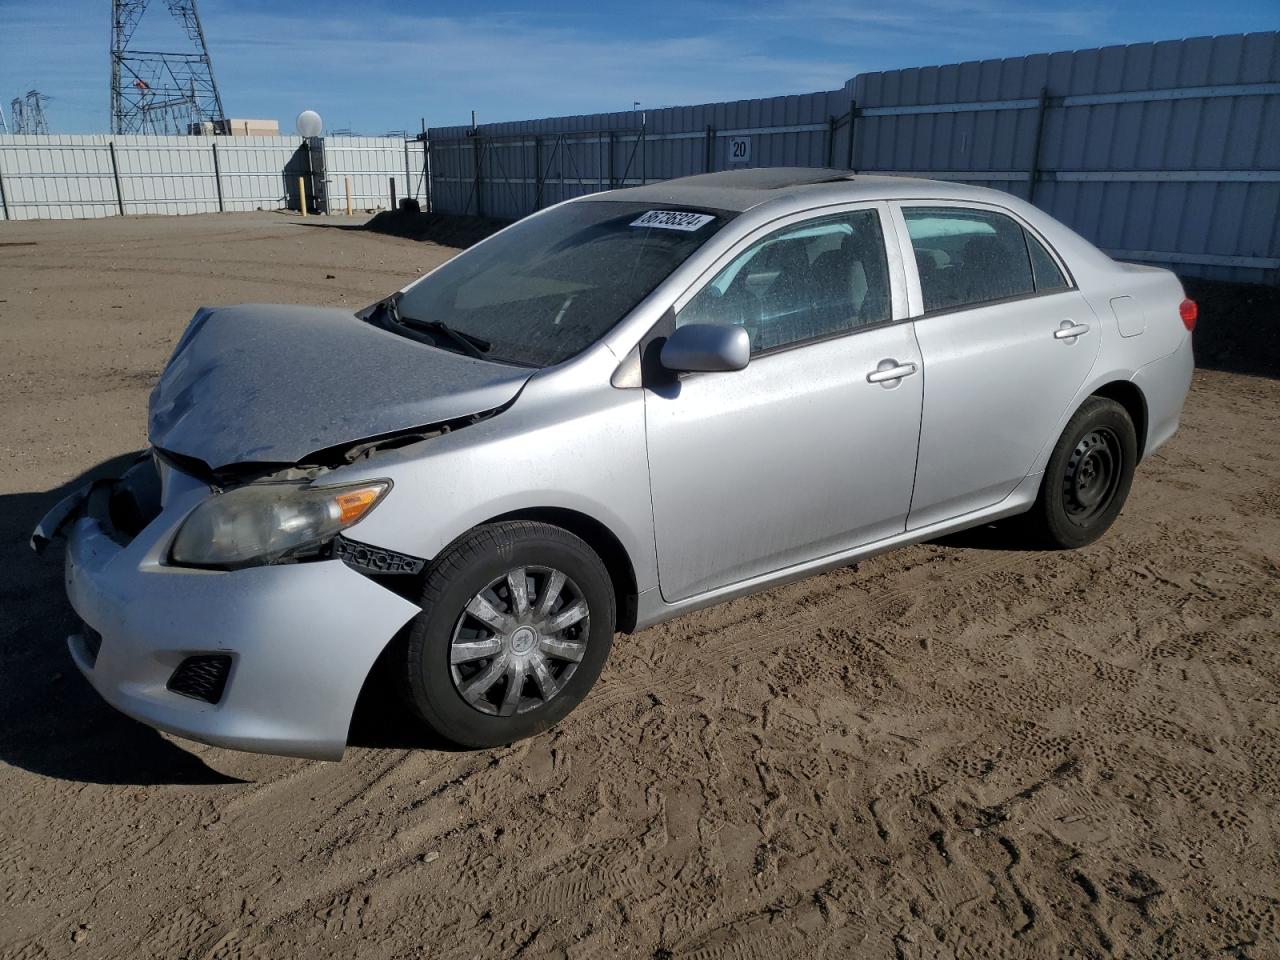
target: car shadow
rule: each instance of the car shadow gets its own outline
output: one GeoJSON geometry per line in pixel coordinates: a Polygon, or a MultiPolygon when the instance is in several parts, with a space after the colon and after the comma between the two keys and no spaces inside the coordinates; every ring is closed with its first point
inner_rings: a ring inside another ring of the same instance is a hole
{"type": "Polygon", "coordinates": [[[1050,551],[1056,548],[1036,544],[1027,534],[1021,517],[1017,516],[1000,521],[984,524],[939,537],[928,542],[937,545],[963,549],[993,551],[1050,551]]]}
{"type": "Polygon", "coordinates": [[[1199,305],[1199,316],[1192,336],[1197,368],[1280,379],[1280,324],[1275,322],[1280,309],[1280,287],[1259,284],[1233,283],[1184,277],[1182,281],[1186,292],[1199,305]]]}
{"type": "Polygon", "coordinates": [[[107,705],[75,668],[66,648],[65,637],[77,629],[77,619],[66,598],[62,578],[63,545],[59,539],[38,557],[27,546],[31,531],[49,508],[90,480],[119,475],[137,458],[137,451],[107,460],[54,490],[0,495],[0,560],[6,573],[0,592],[0,762],[47,777],[87,783],[142,785],[182,784],[187,785],[238,783],[238,779],[223,775],[149,727],[132,720],[107,705]]]}
{"type": "Polygon", "coordinates": [[[380,234],[461,249],[466,249],[511,224],[510,220],[459,215],[415,212],[402,210],[388,211],[383,210],[362,224],[328,222],[324,217],[312,219],[289,221],[293,226],[380,234]]]}
{"type": "Polygon", "coordinates": [[[383,652],[370,671],[356,704],[348,737],[348,746],[382,749],[430,750],[440,752],[466,752],[470,749],[453,743],[439,736],[411,710],[397,688],[397,672],[404,660],[398,637],[383,652]]]}

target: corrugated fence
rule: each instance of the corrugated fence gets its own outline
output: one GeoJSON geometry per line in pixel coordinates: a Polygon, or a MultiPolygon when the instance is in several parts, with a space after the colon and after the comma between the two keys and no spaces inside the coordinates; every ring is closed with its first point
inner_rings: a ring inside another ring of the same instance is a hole
{"type": "Polygon", "coordinates": [[[326,209],[363,208],[388,206],[391,195],[428,200],[435,211],[514,218],[570,197],[622,186],[728,168],[788,165],[841,167],[857,171],[906,173],[994,186],[1031,200],[1119,258],[1171,265],[1184,274],[1280,283],[1280,32],[1123,46],[858,75],[839,90],[724,103],[433,129],[426,141],[330,137],[303,147],[298,139],[264,137],[0,136],[0,199],[6,219],[93,217],[132,213],[186,213],[298,207],[297,178],[307,176],[311,206],[326,209]]]}
{"type": "Polygon", "coordinates": [[[429,134],[433,210],[514,218],[570,196],[626,185],[740,166],[833,166],[865,172],[907,173],[996,187],[1031,200],[1119,258],[1170,265],[1186,275],[1280,283],[1280,33],[1270,32],[1123,46],[858,75],[837,91],[685,107],[434,129],[429,134]]]}
{"type": "Polygon", "coordinates": [[[349,186],[353,208],[387,207],[393,180],[397,197],[414,196],[425,199],[423,144],[391,138],[328,138],[304,144],[300,139],[273,137],[215,137],[71,135],[63,136],[0,135],[0,208],[9,220],[88,218],[130,214],[181,214],[299,207],[298,177],[306,179],[309,209],[344,209],[349,186]]]}

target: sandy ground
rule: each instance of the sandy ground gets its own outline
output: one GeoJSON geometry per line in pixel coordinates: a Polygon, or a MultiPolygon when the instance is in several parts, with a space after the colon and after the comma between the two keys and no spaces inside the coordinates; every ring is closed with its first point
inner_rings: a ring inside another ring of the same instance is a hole
{"type": "Polygon", "coordinates": [[[360,306],[449,254],[449,249],[341,228],[345,223],[267,214],[0,225],[0,551],[0,957],[464,957],[783,957],[1280,956],[1280,649],[1280,379],[1199,371],[1178,437],[1140,469],[1127,510],[1104,541],[1077,553],[1030,553],[990,532],[910,549],[620,639],[596,691],[559,730],[507,749],[451,753],[420,737],[380,694],[362,705],[346,761],[329,764],[233,753],[162,736],[107,709],[76,673],[62,645],[72,619],[61,592],[59,556],[37,559],[24,548],[28,530],[64,487],[101,463],[143,446],[145,393],[197,304],[262,300],[360,306]]]}

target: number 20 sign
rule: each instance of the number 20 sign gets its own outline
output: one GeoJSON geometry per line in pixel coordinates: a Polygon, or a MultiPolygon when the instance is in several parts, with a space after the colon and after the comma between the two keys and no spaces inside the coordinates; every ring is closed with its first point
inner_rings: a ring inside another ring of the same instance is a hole
{"type": "Polygon", "coordinates": [[[750,137],[731,137],[728,142],[728,159],[730,163],[746,163],[750,162],[751,147],[751,141],[750,137]]]}

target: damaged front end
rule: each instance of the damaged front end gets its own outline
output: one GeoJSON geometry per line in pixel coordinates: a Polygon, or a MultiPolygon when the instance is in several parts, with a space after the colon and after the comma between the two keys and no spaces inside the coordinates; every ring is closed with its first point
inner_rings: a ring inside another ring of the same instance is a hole
{"type": "Polygon", "coordinates": [[[421,571],[422,561],[348,541],[341,532],[385,496],[391,484],[323,484],[331,469],[317,465],[252,468],[234,478],[155,452],[136,461],[118,480],[96,480],[55,506],[31,537],[37,550],[60,534],[66,537],[65,578],[68,597],[82,624],[66,639],[73,662],[108,703],[132,717],[165,731],[220,746],[322,759],[341,758],[353,709],[366,676],[385,646],[420,611],[409,590],[395,590],[390,580],[421,571]],[[321,524],[295,542],[273,544],[263,537],[279,526],[289,535],[317,519],[321,524]],[[376,488],[372,497],[350,499],[351,488],[376,488]],[[266,494],[268,509],[254,502],[246,516],[240,507],[266,494]]]}
{"type": "MultiPolygon", "coordinates": [[[[141,454],[119,478],[99,478],[83,485],[49,510],[30,536],[30,546],[38,555],[67,530],[78,516],[91,516],[117,543],[126,544],[160,513],[165,500],[163,478],[177,474],[205,485],[214,496],[236,493],[247,488],[310,491],[335,469],[374,459],[378,454],[419,444],[491,418],[510,406],[510,402],[501,407],[431,425],[417,427],[317,451],[296,464],[234,463],[216,469],[199,459],[156,448],[141,454]]],[[[333,536],[315,536],[245,559],[269,563],[338,558],[365,572],[399,574],[420,572],[426,561],[348,540],[335,530],[333,536]]],[[[338,504],[348,527],[379,502],[390,489],[390,481],[380,484],[360,484],[360,490],[378,487],[366,500],[338,504]]],[[[208,560],[184,554],[183,545],[175,544],[179,549],[170,558],[180,565],[229,570],[251,564],[234,559],[208,560]]],[[[203,531],[210,540],[216,531],[209,527],[203,531]]],[[[187,540],[197,535],[193,525],[187,540]]]]}
{"type": "Polygon", "coordinates": [[[395,337],[341,311],[272,307],[201,309],[184,335],[151,397],[148,435],[153,447],[116,479],[94,479],[54,505],[30,536],[36,552],[65,536],[65,588],[82,626],[67,639],[71,657],[96,690],[115,708],[154,727],[213,745],[330,760],[342,756],[354,705],[372,664],[419,610],[417,588],[426,559],[358,541],[358,522],[394,496],[392,480],[373,473],[352,481],[350,469],[492,418],[515,402],[531,371],[452,354],[395,337]]]}
{"type": "Polygon", "coordinates": [[[38,554],[42,553],[53,540],[62,535],[70,524],[81,515],[91,516],[116,542],[127,543],[161,512],[161,481],[153,453],[142,453],[120,478],[100,478],[85,484],[59,502],[44,516],[31,535],[30,546],[38,554]]]}

